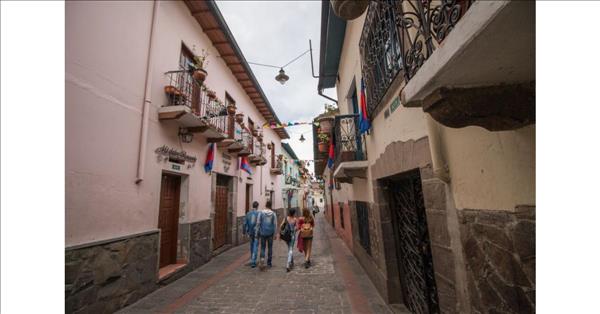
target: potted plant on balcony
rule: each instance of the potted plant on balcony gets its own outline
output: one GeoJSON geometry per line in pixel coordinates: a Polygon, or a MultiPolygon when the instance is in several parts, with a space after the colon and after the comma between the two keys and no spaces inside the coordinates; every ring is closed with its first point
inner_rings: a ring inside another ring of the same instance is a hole
{"type": "Polygon", "coordinates": [[[259,135],[259,134],[257,129],[252,129],[251,131],[253,136],[256,137],[259,135]]]}
{"type": "Polygon", "coordinates": [[[194,63],[195,61],[194,68],[192,74],[193,78],[200,84],[202,84],[206,78],[207,74],[208,74],[204,67],[206,67],[208,63],[207,58],[209,54],[207,50],[203,49],[201,54],[194,57],[194,63]]]}
{"type": "Polygon", "coordinates": [[[329,135],[325,133],[319,133],[318,136],[318,148],[319,152],[324,153],[322,152],[327,152],[329,139],[329,135]]]}
{"type": "Polygon", "coordinates": [[[214,100],[216,97],[216,92],[212,90],[207,88],[207,95],[209,99],[214,100]]]}
{"type": "Polygon", "coordinates": [[[228,114],[234,114],[236,113],[236,109],[237,109],[234,103],[229,103],[227,106],[227,110],[228,114]]]}
{"type": "Polygon", "coordinates": [[[237,113],[235,116],[236,123],[237,121],[239,124],[243,123],[244,118],[244,114],[242,113],[237,113]]]}
{"type": "MultiPolygon", "coordinates": [[[[261,144],[263,141],[263,136],[260,132],[257,137],[258,140],[261,144]]],[[[262,151],[262,146],[261,149],[262,151]]]]}
{"type": "Polygon", "coordinates": [[[345,20],[352,20],[359,17],[364,13],[367,8],[369,4],[369,0],[331,0],[331,4],[334,14],[341,18],[345,20]]]}

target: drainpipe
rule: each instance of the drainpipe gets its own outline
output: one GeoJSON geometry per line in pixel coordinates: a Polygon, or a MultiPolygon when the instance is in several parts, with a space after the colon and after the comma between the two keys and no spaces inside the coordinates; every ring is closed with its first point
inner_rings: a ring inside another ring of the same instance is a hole
{"type": "Polygon", "coordinates": [[[149,118],[149,107],[151,103],[152,68],[153,62],[153,47],[155,30],[157,26],[158,22],[157,14],[159,5],[159,0],[155,0],[153,4],[153,8],[150,32],[146,70],[145,81],[145,87],[143,99],[144,99],[142,111],[142,121],[140,135],[138,162],[137,174],[135,183],[138,184],[142,182],[144,178],[145,160],[147,142],[149,118]]]}
{"type": "MultiPolygon", "coordinates": [[[[316,76],[314,73],[314,68],[312,50],[312,44],[310,39],[309,41],[309,46],[311,61],[311,69],[313,78],[328,77],[333,77],[338,75],[332,75],[316,76]]],[[[338,102],[338,101],[334,99],[323,94],[323,90],[322,89],[318,89],[318,95],[319,95],[329,100],[334,102],[337,106],[338,102]]]]}
{"type": "Polygon", "coordinates": [[[434,119],[429,116],[426,117],[429,136],[429,144],[431,152],[433,172],[434,176],[447,183],[451,182],[449,174],[448,164],[444,155],[443,140],[442,142],[440,126],[434,119]]]}

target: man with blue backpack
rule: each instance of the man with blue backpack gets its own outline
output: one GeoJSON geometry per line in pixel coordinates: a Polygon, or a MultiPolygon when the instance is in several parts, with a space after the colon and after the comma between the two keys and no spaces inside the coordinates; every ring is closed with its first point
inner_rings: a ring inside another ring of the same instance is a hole
{"type": "Polygon", "coordinates": [[[277,216],[275,212],[271,208],[272,206],[271,201],[267,201],[265,205],[265,209],[258,212],[258,215],[256,231],[256,235],[260,237],[261,246],[260,251],[260,265],[261,270],[264,269],[265,246],[268,246],[267,267],[272,267],[272,251],[273,241],[276,236],[275,232],[277,224],[277,216]]]}
{"type": "Polygon", "coordinates": [[[256,261],[258,245],[258,239],[256,236],[258,216],[259,214],[258,210],[259,203],[255,200],[252,205],[252,209],[247,213],[245,217],[245,221],[243,227],[243,234],[250,237],[250,252],[251,260],[249,264],[252,268],[256,268],[256,261]]]}

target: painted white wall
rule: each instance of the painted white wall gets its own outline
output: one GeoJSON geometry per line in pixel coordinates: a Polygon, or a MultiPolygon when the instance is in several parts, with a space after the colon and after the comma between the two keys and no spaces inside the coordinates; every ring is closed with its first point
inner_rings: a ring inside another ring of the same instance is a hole
{"type": "MultiPolygon", "coordinates": [[[[154,150],[163,145],[184,150],[198,160],[193,168],[183,167],[179,174],[187,175],[188,197],[181,200],[181,222],[192,222],[210,218],[211,175],[204,173],[203,166],[208,146],[204,137],[198,133],[191,144],[180,143],[177,135],[178,127],[175,121],[158,122],[158,110],[167,100],[163,90],[167,78],[164,72],[177,69],[182,41],[191,49],[195,46],[198,54],[203,47],[210,52],[206,85],[217,92],[217,96],[224,100],[225,90],[235,99],[238,110],[248,116],[258,125],[262,125],[265,121],[228,68],[183,2],[177,1],[161,1],[158,11],[158,24],[156,28],[151,98],[145,177],[141,184],[135,185],[146,65],[153,3],[148,1],[116,2],[66,2],[66,245],[69,246],[157,229],[160,192],[161,172],[170,168],[170,163],[158,162],[154,150]]],[[[280,178],[270,175],[270,162],[263,167],[253,168],[253,199],[264,205],[264,187],[281,192],[280,178]]],[[[223,170],[222,149],[217,149],[213,171],[240,177],[236,212],[239,216],[244,214],[245,183],[249,181],[246,174],[238,170],[237,158],[232,158],[232,164],[228,172],[223,170]]],[[[265,143],[273,142],[279,147],[280,139],[272,129],[264,129],[265,143]]],[[[276,193],[274,208],[282,207],[281,193],[276,193]]]]}

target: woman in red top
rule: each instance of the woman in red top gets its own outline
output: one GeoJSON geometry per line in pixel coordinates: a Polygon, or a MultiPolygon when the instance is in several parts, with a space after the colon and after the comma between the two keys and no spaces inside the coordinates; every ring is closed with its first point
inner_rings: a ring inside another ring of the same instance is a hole
{"type": "Polygon", "coordinates": [[[303,216],[297,220],[297,224],[299,232],[299,237],[302,241],[299,241],[299,248],[301,252],[304,251],[305,261],[304,265],[307,269],[311,264],[310,259],[312,250],[312,246],[314,223],[314,219],[310,212],[307,208],[304,208],[302,212],[303,216]]]}

